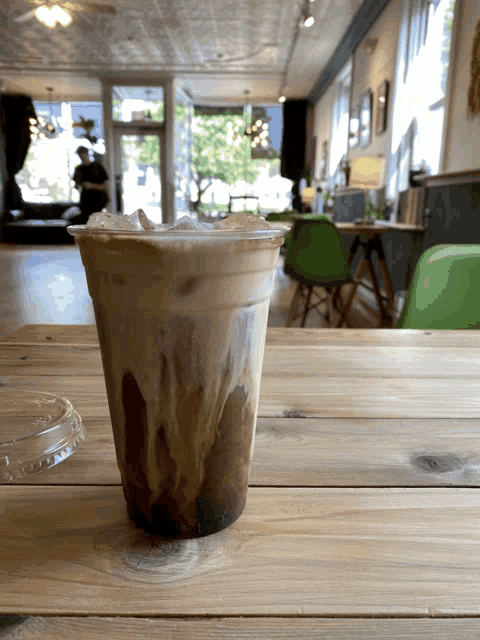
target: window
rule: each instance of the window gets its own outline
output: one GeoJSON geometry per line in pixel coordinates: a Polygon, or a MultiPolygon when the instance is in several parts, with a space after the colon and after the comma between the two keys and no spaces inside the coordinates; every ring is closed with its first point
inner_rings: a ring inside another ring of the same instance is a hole
{"type": "Polygon", "coordinates": [[[332,127],[329,164],[329,188],[333,188],[341,179],[341,162],[347,152],[348,144],[349,113],[350,93],[352,66],[350,61],[340,73],[336,83],[336,93],[333,107],[332,118],[332,127]]]}
{"type": "MultiPolygon", "coordinates": [[[[405,77],[406,77],[410,63],[414,60],[419,53],[421,49],[426,43],[430,15],[432,7],[432,0],[410,0],[409,13],[408,37],[407,50],[407,57],[405,67],[405,77]]],[[[435,9],[438,5],[440,0],[435,0],[435,9]]]]}
{"type": "Polygon", "coordinates": [[[164,122],[164,92],[162,87],[142,87],[114,86],[112,91],[113,103],[113,119],[117,121],[127,122],[150,121],[164,122]]]}
{"type": "Polygon", "coordinates": [[[283,108],[279,106],[259,105],[252,105],[251,110],[242,108],[196,107],[193,119],[193,152],[191,192],[192,196],[192,208],[201,215],[216,216],[219,212],[234,211],[249,211],[264,214],[291,208],[291,195],[292,181],[280,176],[280,154],[283,113],[283,108]],[[243,134],[249,124],[260,117],[268,126],[267,144],[260,153],[252,147],[252,139],[243,134]]]}
{"type": "Polygon", "coordinates": [[[102,104],[98,102],[88,102],[54,103],[34,102],[36,114],[46,119],[52,115],[53,124],[57,127],[58,133],[52,138],[43,137],[32,140],[23,168],[16,176],[24,201],[34,203],[75,202],[79,200],[79,192],[75,189],[72,177],[75,168],[80,162],[75,150],[81,145],[91,148],[96,158],[102,162],[105,151],[102,124],[102,104]],[[86,132],[83,128],[72,126],[82,117],[86,120],[93,120],[94,125],[89,134],[90,141],[82,137],[86,132]]]}
{"type": "Polygon", "coordinates": [[[446,85],[450,58],[450,51],[455,0],[405,0],[403,25],[400,32],[392,129],[392,143],[387,190],[387,196],[394,198],[400,192],[408,188],[409,170],[424,166],[432,175],[440,171],[440,163],[444,114],[446,85]]]}
{"type": "Polygon", "coordinates": [[[178,87],[176,93],[175,145],[175,214],[177,218],[190,213],[190,178],[192,151],[192,130],[193,104],[188,94],[178,87]]]}

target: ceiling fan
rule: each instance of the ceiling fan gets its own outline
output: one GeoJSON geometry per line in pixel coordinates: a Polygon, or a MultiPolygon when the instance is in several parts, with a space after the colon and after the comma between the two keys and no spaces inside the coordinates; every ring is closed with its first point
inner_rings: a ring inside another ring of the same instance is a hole
{"type": "Polygon", "coordinates": [[[86,0],[47,0],[20,16],[14,19],[15,22],[23,22],[35,17],[41,22],[47,26],[53,28],[58,23],[64,26],[68,26],[72,20],[72,13],[78,11],[109,15],[116,15],[116,9],[111,5],[97,3],[86,0]]]}

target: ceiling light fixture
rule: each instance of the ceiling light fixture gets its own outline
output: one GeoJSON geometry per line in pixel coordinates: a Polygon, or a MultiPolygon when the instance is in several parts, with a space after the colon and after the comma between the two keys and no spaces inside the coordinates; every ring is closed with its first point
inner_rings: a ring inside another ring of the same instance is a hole
{"type": "Polygon", "coordinates": [[[315,20],[312,14],[310,6],[311,2],[311,0],[306,0],[305,4],[303,6],[302,10],[302,14],[303,26],[307,28],[312,26],[314,24],[315,20]]]}
{"type": "Polygon", "coordinates": [[[152,89],[150,88],[146,88],[145,90],[147,106],[147,110],[144,114],[144,120],[151,121],[153,121],[153,117],[150,108],[152,89]]]}
{"type": "Polygon", "coordinates": [[[54,28],[57,24],[61,24],[63,26],[68,26],[72,20],[72,16],[67,10],[57,5],[47,6],[44,5],[39,7],[35,11],[35,15],[37,19],[49,28],[54,28]]]}
{"type": "Polygon", "coordinates": [[[53,115],[52,104],[53,87],[45,87],[49,93],[49,115],[48,120],[41,116],[29,119],[31,136],[32,139],[51,139],[55,138],[60,134],[62,130],[53,115]]]}
{"type": "Polygon", "coordinates": [[[286,96],[282,94],[282,95],[279,96],[278,101],[278,102],[283,103],[286,101],[286,96]]]}
{"type": "Polygon", "coordinates": [[[259,144],[263,147],[268,147],[268,134],[269,126],[268,122],[264,121],[259,117],[252,125],[251,121],[252,115],[252,109],[249,98],[250,94],[250,90],[245,90],[246,102],[244,108],[244,118],[247,123],[249,119],[251,124],[247,124],[242,134],[237,126],[233,130],[232,142],[238,144],[245,137],[251,140],[251,146],[254,150],[259,144]]]}

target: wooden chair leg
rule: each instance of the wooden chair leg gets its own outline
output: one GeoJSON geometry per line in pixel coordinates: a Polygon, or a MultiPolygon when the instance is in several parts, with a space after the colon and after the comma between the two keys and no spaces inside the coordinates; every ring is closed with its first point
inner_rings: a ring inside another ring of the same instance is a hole
{"type": "Polygon", "coordinates": [[[392,327],[396,326],[395,325],[394,317],[395,311],[395,297],[392,280],[391,279],[385,260],[379,259],[379,264],[382,275],[382,277],[387,295],[390,309],[389,309],[392,319],[392,327]]]}
{"type": "Polygon", "coordinates": [[[300,283],[298,283],[292,299],[286,324],[286,327],[291,327],[294,320],[297,314],[297,310],[302,294],[303,285],[300,283]]]}
{"type": "Polygon", "coordinates": [[[357,267],[351,291],[346,303],[343,308],[343,313],[340,318],[336,326],[338,328],[340,328],[346,320],[346,318],[355,295],[360,281],[365,271],[368,267],[368,263],[367,259],[363,258],[359,263],[357,267]]]}
{"type": "Polygon", "coordinates": [[[340,312],[341,315],[339,320],[336,325],[336,328],[341,328],[341,327],[345,321],[347,328],[351,328],[351,324],[348,318],[348,314],[357,289],[359,282],[353,283],[351,291],[346,303],[344,304],[342,299],[340,295],[341,306],[342,308],[340,312]]]}
{"type": "Polygon", "coordinates": [[[377,278],[374,270],[373,265],[369,259],[367,265],[371,281],[374,287],[375,294],[377,301],[381,318],[381,327],[386,327],[388,323],[387,317],[383,301],[379,287],[377,278]]]}
{"type": "Polygon", "coordinates": [[[333,304],[336,309],[338,307],[336,306],[339,298],[339,296],[341,300],[340,292],[341,290],[341,286],[337,287],[335,287],[335,292],[333,298],[333,304]]]}
{"type": "Polygon", "coordinates": [[[307,298],[305,304],[303,316],[301,324],[301,327],[304,328],[307,315],[310,310],[309,306],[313,287],[308,287],[308,291],[307,298]]]}
{"type": "Polygon", "coordinates": [[[333,323],[334,313],[334,308],[333,301],[334,291],[332,290],[327,290],[327,320],[329,327],[332,327],[333,323]]]}

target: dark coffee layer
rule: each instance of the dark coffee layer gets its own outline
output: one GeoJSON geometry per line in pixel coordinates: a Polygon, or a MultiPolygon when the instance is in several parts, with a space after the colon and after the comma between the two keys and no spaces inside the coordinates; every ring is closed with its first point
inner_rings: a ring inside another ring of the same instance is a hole
{"type": "MultiPolygon", "coordinates": [[[[173,479],[176,464],[175,453],[169,450],[168,425],[160,424],[158,430],[158,444],[170,464],[171,474],[166,477],[158,498],[150,504],[152,493],[148,488],[148,479],[143,472],[142,455],[145,446],[146,412],[146,406],[132,377],[128,374],[123,393],[128,437],[126,466],[128,470],[123,489],[130,517],[139,525],[159,535],[178,538],[199,537],[220,531],[238,518],[245,508],[250,463],[250,452],[255,419],[254,414],[248,405],[248,396],[243,387],[237,387],[228,397],[217,430],[217,436],[209,453],[204,462],[204,479],[193,504],[189,504],[187,510],[182,510],[182,502],[174,490],[173,479]],[[142,426],[142,431],[129,428],[130,417],[137,421],[139,415],[145,422],[142,426]],[[132,483],[128,478],[141,482],[142,487],[132,483]],[[232,440],[232,431],[238,435],[232,440]]],[[[199,388],[197,396],[201,399],[202,392],[199,388]]]]}
{"type": "Polygon", "coordinates": [[[97,321],[104,344],[104,366],[109,397],[114,394],[111,412],[119,465],[129,514],[137,523],[161,535],[176,537],[196,537],[219,531],[239,517],[245,506],[252,455],[259,382],[268,303],[206,316],[172,316],[165,312],[154,319],[131,323],[131,314],[108,313],[96,304],[97,321]],[[127,342],[136,335],[135,348],[147,354],[144,363],[133,357],[127,342]],[[145,343],[148,336],[157,338],[145,343]]]}

